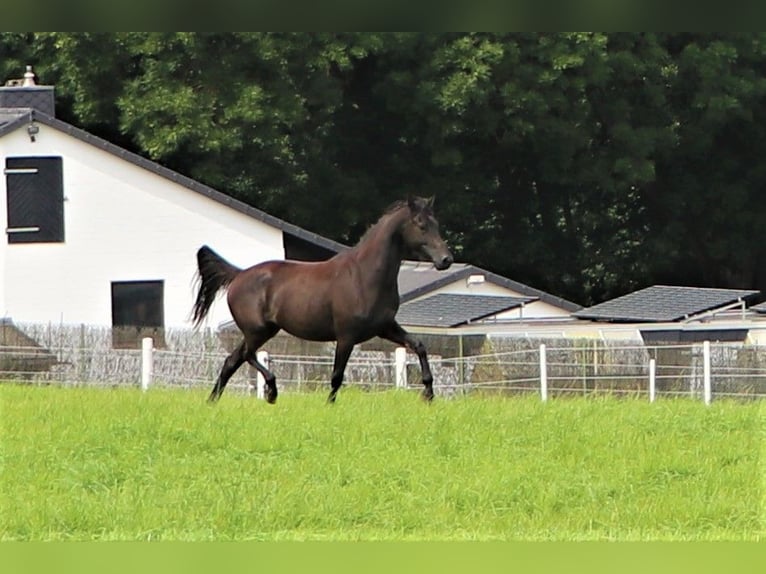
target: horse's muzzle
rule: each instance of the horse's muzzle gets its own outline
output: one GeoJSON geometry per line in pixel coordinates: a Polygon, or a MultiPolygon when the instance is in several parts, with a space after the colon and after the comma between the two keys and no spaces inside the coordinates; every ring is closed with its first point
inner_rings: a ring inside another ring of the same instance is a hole
{"type": "Polygon", "coordinates": [[[451,255],[445,255],[440,259],[434,260],[434,265],[437,270],[445,270],[449,268],[452,264],[454,260],[451,255]]]}

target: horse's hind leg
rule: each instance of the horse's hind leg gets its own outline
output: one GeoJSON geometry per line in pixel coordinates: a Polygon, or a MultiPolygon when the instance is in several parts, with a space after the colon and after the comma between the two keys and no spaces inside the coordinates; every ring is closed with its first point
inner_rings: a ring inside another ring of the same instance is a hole
{"type": "Polygon", "coordinates": [[[208,398],[208,402],[215,402],[219,399],[231,377],[244,362],[246,358],[247,350],[246,342],[244,340],[225,360],[218,378],[208,398]]]}
{"type": "Polygon", "coordinates": [[[251,331],[246,334],[247,351],[246,358],[247,362],[259,372],[264,378],[266,386],[265,391],[265,399],[270,404],[275,404],[278,394],[275,375],[257,360],[257,350],[270,339],[278,333],[279,329],[276,325],[268,324],[267,325],[251,331]]]}
{"type": "Polygon", "coordinates": [[[333,371],[331,375],[331,391],[328,397],[328,403],[335,403],[337,393],[343,382],[345,369],[351,354],[353,350],[354,344],[338,340],[336,347],[334,360],[333,371]]]}

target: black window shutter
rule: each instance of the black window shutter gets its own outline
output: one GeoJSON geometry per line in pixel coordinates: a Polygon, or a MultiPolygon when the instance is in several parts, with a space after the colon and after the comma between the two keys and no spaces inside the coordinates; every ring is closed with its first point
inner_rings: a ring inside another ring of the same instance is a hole
{"type": "Polygon", "coordinates": [[[8,219],[7,231],[9,243],[52,242],[64,242],[63,177],[62,159],[58,157],[18,157],[6,159],[6,171],[8,219]]]}

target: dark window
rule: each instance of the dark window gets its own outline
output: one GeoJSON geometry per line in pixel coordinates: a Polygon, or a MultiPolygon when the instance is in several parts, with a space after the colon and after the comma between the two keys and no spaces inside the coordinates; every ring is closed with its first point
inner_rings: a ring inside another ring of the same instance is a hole
{"type": "Polygon", "coordinates": [[[7,189],[7,234],[9,243],[64,242],[63,174],[61,157],[15,157],[6,159],[5,169],[7,189]]]}
{"type": "Polygon", "coordinates": [[[164,281],[130,281],[128,282],[113,282],[111,287],[112,291],[112,307],[113,347],[118,348],[136,348],[143,337],[153,337],[155,347],[164,347],[164,281]]]}

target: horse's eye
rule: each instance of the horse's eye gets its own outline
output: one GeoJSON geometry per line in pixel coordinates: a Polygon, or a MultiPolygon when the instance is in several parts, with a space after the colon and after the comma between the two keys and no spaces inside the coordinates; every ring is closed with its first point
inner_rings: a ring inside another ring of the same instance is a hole
{"type": "Polygon", "coordinates": [[[413,220],[413,222],[417,228],[421,230],[421,231],[425,231],[425,230],[427,226],[427,222],[424,218],[420,216],[416,216],[413,220]]]}

